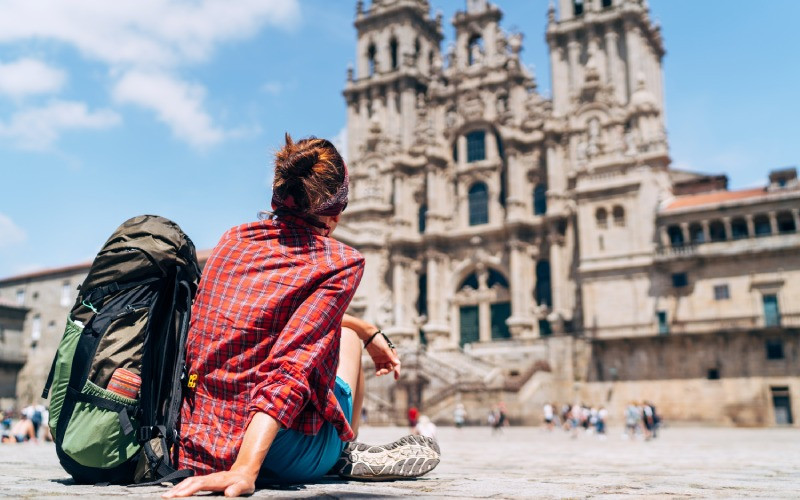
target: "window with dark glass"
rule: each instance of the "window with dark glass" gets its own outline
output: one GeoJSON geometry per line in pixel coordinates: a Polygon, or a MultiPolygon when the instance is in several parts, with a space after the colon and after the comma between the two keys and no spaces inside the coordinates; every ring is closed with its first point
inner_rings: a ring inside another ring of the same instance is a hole
{"type": "Polygon", "coordinates": [[[669,334],[669,326],[667,320],[667,312],[662,310],[663,311],[657,311],[658,331],[659,334],[669,334]]]}
{"type": "Polygon", "coordinates": [[[370,44],[367,51],[368,63],[368,72],[369,76],[375,75],[376,69],[376,48],[374,44],[370,44]]]}
{"type": "Polygon", "coordinates": [[[742,218],[734,218],[731,222],[731,230],[733,239],[742,239],[748,237],[748,232],[747,225],[746,221],[742,218]]]}
{"type": "Polygon", "coordinates": [[[713,242],[724,241],[726,240],[726,235],[724,225],[721,221],[716,220],[710,222],[709,225],[710,240],[713,242]]]}
{"type": "Polygon", "coordinates": [[[551,271],[549,261],[545,260],[539,260],[536,265],[536,300],[539,305],[544,305],[548,307],[552,307],[551,271]]]}
{"type": "Polygon", "coordinates": [[[488,272],[487,285],[488,288],[491,288],[496,285],[506,289],[509,288],[508,282],[502,273],[494,269],[490,268],[488,272]]]}
{"type": "Polygon", "coordinates": [[[417,310],[419,316],[423,316],[427,315],[427,274],[423,273],[418,276],[418,289],[417,310]]]}
{"type": "Polygon", "coordinates": [[[679,226],[673,225],[674,226],[669,226],[667,230],[671,245],[671,246],[676,247],[681,246],[685,243],[682,230],[679,226]]]}
{"type": "Polygon", "coordinates": [[[540,336],[547,336],[552,335],[552,327],[548,319],[540,319],[538,321],[540,336]]]}
{"type": "Polygon", "coordinates": [[[721,285],[714,285],[714,299],[717,301],[730,299],[729,287],[726,283],[721,285]]]}
{"type": "Polygon", "coordinates": [[[469,211],[469,225],[478,225],[488,223],[488,190],[486,184],[481,182],[479,182],[474,184],[470,187],[468,195],[469,211]]]}
{"type": "Polygon", "coordinates": [[[764,215],[759,215],[754,218],[755,233],[757,237],[758,236],[771,235],[772,231],[771,225],[768,216],[764,215]]]}
{"type": "Polygon", "coordinates": [[[712,368],[707,370],[707,379],[710,380],[719,380],[720,378],[720,373],[718,368],[712,368]]]}
{"type": "Polygon", "coordinates": [[[498,303],[490,304],[491,324],[491,336],[492,340],[496,340],[509,339],[511,336],[506,321],[511,316],[511,306],[510,302],[502,302],[498,303]]]}
{"type": "Polygon", "coordinates": [[[613,207],[612,212],[613,217],[615,226],[621,227],[625,225],[625,213],[623,207],[617,205],[613,207]]]}
{"type": "Polygon", "coordinates": [[[419,233],[424,233],[426,228],[426,223],[427,205],[424,204],[419,207],[418,214],[418,227],[419,233]]]}
{"type": "Polygon", "coordinates": [[[602,8],[610,8],[613,4],[613,0],[602,0],[602,8]]]}
{"type": "Polygon", "coordinates": [[[534,215],[542,215],[546,213],[547,209],[547,201],[546,196],[547,190],[547,186],[543,184],[537,184],[534,189],[533,195],[533,199],[534,215]]]}
{"type": "Polygon", "coordinates": [[[481,130],[477,130],[468,133],[466,136],[467,142],[467,162],[474,162],[483,160],[486,158],[485,139],[485,131],[481,130]]]}
{"type": "Polygon", "coordinates": [[[777,223],[778,229],[780,233],[791,233],[797,231],[793,215],[789,212],[782,212],[777,214],[777,223]]]}
{"type": "Polygon", "coordinates": [[[781,321],[777,295],[772,294],[762,295],[762,299],[764,314],[764,322],[766,327],[775,327],[780,326],[781,321]]]}
{"type": "Polygon", "coordinates": [[[700,224],[694,223],[689,226],[690,237],[692,243],[703,243],[705,238],[702,226],[700,224]]]}
{"type": "Polygon", "coordinates": [[[584,0],[573,0],[573,11],[575,16],[579,16],[583,14],[584,12],[584,0]]]}
{"type": "Polygon", "coordinates": [[[683,288],[688,286],[688,277],[687,273],[684,272],[680,273],[672,273],[672,283],[674,288],[683,288]]]}
{"type": "Polygon", "coordinates": [[[779,339],[768,339],[765,344],[766,348],[766,356],[768,360],[779,360],[784,359],[784,347],[783,340],[779,339]]]}
{"type": "Polygon", "coordinates": [[[459,343],[462,347],[466,344],[478,342],[480,337],[479,330],[479,310],[478,306],[463,306],[459,308],[460,330],[460,339],[459,343]]]}
{"type": "Polygon", "coordinates": [[[601,228],[606,228],[608,224],[608,214],[606,208],[601,207],[596,210],[595,214],[597,226],[601,228]]]}
{"type": "Polygon", "coordinates": [[[393,38],[390,41],[390,45],[391,67],[393,70],[398,68],[398,44],[397,39],[393,38]]]}
{"type": "Polygon", "coordinates": [[[477,276],[474,272],[465,278],[461,283],[458,288],[460,290],[466,287],[472,288],[472,289],[476,290],[479,288],[479,284],[477,276]]]}

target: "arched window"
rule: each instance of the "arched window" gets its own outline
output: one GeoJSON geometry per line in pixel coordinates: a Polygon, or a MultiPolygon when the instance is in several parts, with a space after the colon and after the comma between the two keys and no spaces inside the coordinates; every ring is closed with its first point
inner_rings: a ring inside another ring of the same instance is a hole
{"type": "Polygon", "coordinates": [[[689,227],[690,237],[692,243],[703,243],[705,240],[705,236],[703,230],[702,225],[698,223],[692,223],[689,227]]]}
{"type": "Polygon", "coordinates": [[[545,260],[539,260],[536,265],[536,299],[538,304],[550,307],[552,306],[552,297],[551,274],[549,261],[545,260]]]}
{"type": "Polygon", "coordinates": [[[469,225],[473,226],[488,223],[488,190],[486,184],[482,182],[477,182],[471,186],[468,193],[469,213],[469,225]]]}
{"type": "Polygon", "coordinates": [[[573,11],[575,16],[579,16],[583,14],[584,12],[584,0],[573,0],[573,11]]]}
{"type": "Polygon", "coordinates": [[[391,38],[389,48],[390,48],[391,64],[391,69],[394,70],[398,68],[398,43],[396,38],[391,38]]]}
{"type": "Polygon", "coordinates": [[[497,285],[504,288],[509,288],[508,282],[502,273],[494,269],[489,269],[487,283],[487,287],[491,288],[497,285]]]}
{"type": "Polygon", "coordinates": [[[467,142],[467,162],[469,163],[483,160],[486,158],[485,137],[485,131],[481,130],[477,130],[468,133],[466,136],[467,142]]]}
{"type": "Polygon", "coordinates": [[[483,46],[483,38],[477,34],[472,36],[469,40],[468,47],[468,65],[471,66],[480,62],[481,62],[483,55],[484,51],[483,46]]]}
{"type": "Polygon", "coordinates": [[[376,71],[376,48],[374,44],[370,44],[367,49],[368,69],[368,75],[373,76],[376,71]]]}
{"type": "Polygon", "coordinates": [[[478,277],[474,272],[462,280],[458,288],[459,290],[463,289],[467,287],[477,290],[479,287],[478,277]]]}
{"type": "Polygon", "coordinates": [[[797,231],[793,215],[789,212],[782,212],[777,214],[777,221],[778,229],[780,233],[791,233],[797,231]]]}
{"type": "Polygon", "coordinates": [[[669,237],[670,243],[672,247],[677,247],[681,246],[685,244],[683,233],[680,227],[676,225],[668,226],[667,232],[669,237]]]}
{"type": "Polygon", "coordinates": [[[601,228],[606,228],[608,224],[608,214],[605,208],[600,207],[596,210],[595,214],[597,226],[601,228]]]}
{"type": "Polygon", "coordinates": [[[741,239],[749,237],[748,232],[747,224],[744,218],[739,217],[732,219],[731,224],[732,239],[741,239]]]}
{"type": "Polygon", "coordinates": [[[769,219],[767,215],[758,215],[754,217],[755,233],[756,236],[761,236],[770,235],[772,232],[772,228],[769,219]]]}
{"type": "Polygon", "coordinates": [[[610,8],[613,4],[613,0],[602,0],[601,6],[603,7],[601,8],[610,8]]]}
{"type": "Polygon", "coordinates": [[[710,239],[713,242],[722,241],[726,241],[726,235],[724,226],[722,222],[718,220],[714,220],[709,223],[709,227],[710,239]]]}
{"type": "Polygon", "coordinates": [[[547,187],[546,185],[540,183],[535,186],[533,193],[533,203],[534,215],[542,215],[546,213],[547,209],[547,201],[546,197],[547,187]]]}
{"type": "Polygon", "coordinates": [[[421,234],[425,232],[426,224],[427,205],[424,204],[419,207],[418,216],[418,230],[421,234]]]}
{"type": "Polygon", "coordinates": [[[615,226],[621,227],[625,225],[625,212],[623,206],[615,205],[612,210],[613,217],[615,226]]]}

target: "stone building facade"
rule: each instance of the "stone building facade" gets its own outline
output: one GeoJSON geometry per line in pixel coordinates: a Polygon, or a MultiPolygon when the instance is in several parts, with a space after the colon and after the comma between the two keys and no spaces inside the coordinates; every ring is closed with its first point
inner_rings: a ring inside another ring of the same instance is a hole
{"type": "MultiPolygon", "coordinates": [[[[607,407],[616,419],[629,401],[652,400],[667,419],[746,425],[796,424],[800,415],[800,186],[794,169],[775,170],[765,188],[729,192],[725,176],[671,170],[665,126],[662,75],[663,41],[644,0],[561,0],[546,11],[553,91],[549,99],[538,92],[535,78],[520,60],[523,36],[501,29],[502,9],[484,0],[468,0],[452,21],[456,37],[443,52],[442,16],[431,17],[428,0],[374,0],[367,6],[359,1],[356,8],[356,65],[348,70],[344,95],[347,113],[351,200],[335,236],[361,250],[368,267],[350,310],[379,325],[403,350],[403,375],[398,383],[370,377],[367,405],[371,421],[402,421],[406,409],[414,404],[437,421],[449,421],[455,403],[464,403],[473,422],[481,421],[490,405],[504,401],[513,422],[540,423],[542,403],[583,401],[607,407]]],[[[17,395],[24,404],[35,400],[44,381],[75,289],[89,268],[85,265],[0,280],[0,298],[29,307],[23,332],[28,359],[19,376],[17,395]]]]}

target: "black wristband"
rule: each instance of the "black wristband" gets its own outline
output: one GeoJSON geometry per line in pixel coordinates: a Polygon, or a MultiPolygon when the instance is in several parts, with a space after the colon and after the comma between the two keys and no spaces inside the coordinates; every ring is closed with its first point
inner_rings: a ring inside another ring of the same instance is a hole
{"type": "Polygon", "coordinates": [[[387,336],[379,329],[379,330],[372,335],[364,344],[364,348],[366,348],[374,339],[378,334],[382,335],[387,342],[387,343],[390,348],[391,349],[395,349],[395,346],[387,336]]]}

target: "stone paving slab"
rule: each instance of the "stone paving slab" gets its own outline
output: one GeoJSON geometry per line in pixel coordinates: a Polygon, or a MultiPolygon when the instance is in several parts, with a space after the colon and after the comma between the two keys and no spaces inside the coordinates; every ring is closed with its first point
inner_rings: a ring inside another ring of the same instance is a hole
{"type": "MultiPolygon", "coordinates": [[[[800,498],[800,429],[753,429],[675,428],[663,430],[659,438],[648,442],[622,439],[619,429],[612,428],[606,441],[591,435],[581,435],[574,439],[562,431],[549,433],[540,428],[506,428],[501,435],[493,435],[487,427],[461,429],[439,428],[439,435],[442,451],[442,463],[428,475],[417,480],[376,483],[330,480],[312,484],[275,489],[259,489],[254,496],[260,498],[303,498],[316,497],[353,499],[395,497],[500,498],[582,498],[605,499],[625,497],[642,498],[800,498]]],[[[158,498],[164,488],[129,488],[117,486],[101,487],[76,485],[60,467],[52,443],[42,444],[0,445],[0,497],[27,498],[158,498]]],[[[403,434],[406,429],[365,427],[361,433],[362,441],[374,443],[389,442],[403,434]]]]}

